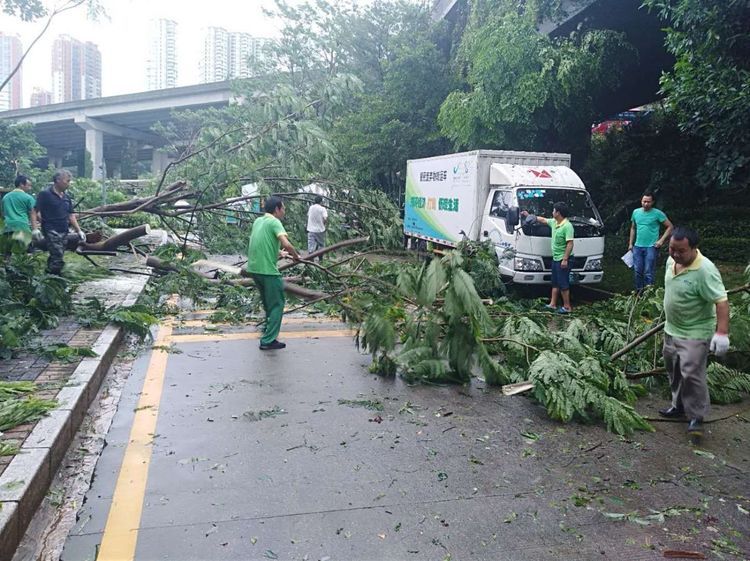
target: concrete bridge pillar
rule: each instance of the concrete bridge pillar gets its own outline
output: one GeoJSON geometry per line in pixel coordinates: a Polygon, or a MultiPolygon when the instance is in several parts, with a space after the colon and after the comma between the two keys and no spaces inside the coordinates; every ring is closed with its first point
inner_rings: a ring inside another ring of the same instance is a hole
{"type": "Polygon", "coordinates": [[[104,141],[104,132],[91,128],[85,130],[85,145],[87,153],[90,155],[92,166],[92,172],[91,179],[98,180],[104,179],[106,174],[105,170],[104,153],[103,145],[104,141]]]}
{"type": "Polygon", "coordinates": [[[171,160],[168,154],[164,151],[154,148],[152,152],[152,160],[151,171],[154,176],[158,176],[162,174],[171,160]]]}

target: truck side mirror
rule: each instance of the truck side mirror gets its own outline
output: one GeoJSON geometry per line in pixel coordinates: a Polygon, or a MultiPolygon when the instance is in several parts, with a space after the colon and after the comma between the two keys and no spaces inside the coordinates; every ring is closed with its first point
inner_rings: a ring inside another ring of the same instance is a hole
{"type": "Polygon", "coordinates": [[[519,208],[514,206],[507,208],[507,211],[505,221],[506,225],[506,229],[509,234],[511,234],[515,231],[515,227],[519,224],[519,208]]]}

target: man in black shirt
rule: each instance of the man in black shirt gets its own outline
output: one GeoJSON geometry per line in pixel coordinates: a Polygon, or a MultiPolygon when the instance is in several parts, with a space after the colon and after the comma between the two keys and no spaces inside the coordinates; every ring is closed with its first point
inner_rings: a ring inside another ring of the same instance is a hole
{"type": "Polygon", "coordinates": [[[59,170],[53,176],[53,185],[37,195],[36,204],[36,211],[41,214],[42,232],[46,240],[49,254],[47,265],[47,273],[59,275],[63,269],[64,263],[63,257],[66,246],[68,230],[71,225],[75,229],[82,241],[85,241],[85,235],[82,231],[74,214],[71,200],[66,193],[72,177],[68,170],[59,170]]]}

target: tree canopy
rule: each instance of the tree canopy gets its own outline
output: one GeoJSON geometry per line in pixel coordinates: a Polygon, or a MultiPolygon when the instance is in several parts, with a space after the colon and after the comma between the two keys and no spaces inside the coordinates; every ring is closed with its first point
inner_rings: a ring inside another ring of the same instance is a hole
{"type": "Polygon", "coordinates": [[[622,35],[609,31],[596,30],[569,38],[555,40],[537,32],[532,22],[512,13],[475,23],[466,30],[459,54],[459,65],[466,78],[466,89],[452,92],[441,107],[439,121],[442,132],[452,140],[456,149],[491,148],[548,151],[569,151],[579,155],[586,153],[598,95],[605,95],[619,85],[621,68],[635,54],[622,35]]]}
{"type": "Polygon", "coordinates": [[[702,181],[723,185],[746,184],[750,176],[750,57],[750,3],[746,0],[646,0],[645,5],[654,10],[669,24],[666,30],[666,47],[677,57],[673,70],[662,77],[662,89],[670,109],[677,117],[682,130],[703,140],[709,151],[701,175],[702,181]]]}

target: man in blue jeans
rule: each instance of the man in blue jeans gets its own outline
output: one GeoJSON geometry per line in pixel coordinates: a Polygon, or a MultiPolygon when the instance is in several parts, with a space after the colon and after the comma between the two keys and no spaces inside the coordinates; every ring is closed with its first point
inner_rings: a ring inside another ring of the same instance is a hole
{"type": "Polygon", "coordinates": [[[657,258],[659,250],[669,238],[673,229],[673,225],[663,211],[654,207],[654,194],[648,191],[643,194],[641,201],[641,208],[634,210],[631,217],[631,224],[629,238],[629,249],[633,254],[633,263],[636,291],[640,293],[646,286],[654,285],[654,276],[657,258]],[[665,226],[664,233],[659,237],[661,225],[665,226]]]}

